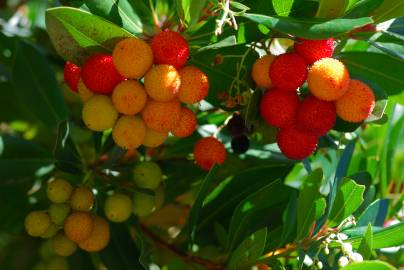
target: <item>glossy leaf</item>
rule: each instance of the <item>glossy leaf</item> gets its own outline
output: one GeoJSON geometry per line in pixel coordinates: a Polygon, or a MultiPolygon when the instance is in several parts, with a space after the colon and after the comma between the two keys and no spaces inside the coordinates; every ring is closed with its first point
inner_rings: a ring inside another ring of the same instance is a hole
{"type": "Polygon", "coordinates": [[[328,19],[340,17],[344,12],[347,6],[348,6],[349,0],[342,0],[338,1],[330,0],[320,0],[319,2],[319,6],[316,15],[316,17],[321,18],[328,18],[328,19]]]}
{"type": "Polygon", "coordinates": [[[357,226],[365,226],[369,223],[375,226],[383,226],[384,221],[386,217],[389,205],[389,200],[387,199],[383,199],[381,200],[377,200],[370,204],[359,217],[357,221],[357,226]]]}
{"type": "Polygon", "coordinates": [[[359,246],[358,251],[362,256],[365,260],[370,259],[372,250],[373,248],[373,238],[372,225],[369,223],[366,231],[365,234],[364,234],[359,246]]]}
{"type": "Polygon", "coordinates": [[[363,261],[365,262],[356,263],[352,263],[341,269],[346,270],[392,270],[396,269],[396,268],[385,262],[379,261],[363,261]]]}
{"type": "Polygon", "coordinates": [[[402,1],[390,0],[384,0],[382,5],[372,13],[374,19],[377,23],[389,20],[389,19],[402,16],[404,11],[404,2],[402,1]]]}
{"type": "Polygon", "coordinates": [[[355,3],[355,5],[345,14],[344,18],[356,18],[371,15],[369,14],[383,3],[383,0],[360,0],[355,3]]]}
{"type": "Polygon", "coordinates": [[[272,5],[277,15],[287,17],[291,11],[292,7],[294,3],[294,0],[272,0],[272,5]]]}

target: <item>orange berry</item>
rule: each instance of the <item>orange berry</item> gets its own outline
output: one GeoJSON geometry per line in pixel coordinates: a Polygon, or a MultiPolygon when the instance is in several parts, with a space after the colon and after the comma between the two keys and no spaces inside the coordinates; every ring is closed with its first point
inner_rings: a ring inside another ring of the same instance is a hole
{"type": "Polygon", "coordinates": [[[96,252],[101,250],[107,246],[109,242],[110,238],[110,230],[109,225],[107,221],[101,217],[97,216],[93,216],[93,225],[94,223],[93,229],[90,235],[87,239],[84,240],[79,242],[78,244],[80,248],[88,252],[96,252]]]}
{"type": "Polygon", "coordinates": [[[159,146],[164,143],[168,136],[168,133],[166,132],[159,132],[154,130],[150,128],[146,128],[146,132],[145,137],[143,143],[144,146],[149,147],[155,147],[159,146]]]}
{"type": "Polygon", "coordinates": [[[146,127],[142,119],[138,116],[121,116],[118,120],[113,129],[112,134],[114,140],[117,145],[125,149],[134,149],[140,146],[144,141],[145,136],[146,132],[146,127]]]}
{"type": "Polygon", "coordinates": [[[195,114],[189,109],[185,107],[182,107],[181,111],[181,115],[179,120],[172,130],[171,131],[173,135],[179,138],[182,138],[190,136],[194,132],[196,128],[197,120],[195,114]]]}
{"type": "Polygon", "coordinates": [[[117,111],[123,114],[128,115],[133,115],[141,111],[145,105],[147,100],[147,95],[145,91],[143,86],[138,82],[133,80],[128,80],[122,82],[116,86],[113,92],[112,96],[112,100],[113,104],[117,111]]]}
{"type": "Polygon", "coordinates": [[[211,167],[216,163],[220,165],[225,161],[226,157],[226,151],[223,144],[217,139],[213,137],[206,137],[201,139],[195,144],[194,149],[194,158],[196,162],[202,169],[206,170],[210,170],[211,167]]]}
{"type": "Polygon", "coordinates": [[[175,125],[180,117],[181,113],[181,106],[178,100],[175,99],[168,102],[162,102],[151,100],[148,101],[145,107],[142,112],[142,116],[146,126],[159,132],[168,132],[173,129],[175,125]]]}
{"type": "Polygon", "coordinates": [[[89,213],[85,212],[73,212],[72,214],[68,216],[65,222],[64,227],[64,231],[66,236],[71,240],[75,242],[83,241],[84,240],[90,237],[91,233],[93,230],[94,225],[93,223],[93,219],[89,213]]]}
{"type": "Polygon", "coordinates": [[[273,60],[275,59],[275,56],[271,55],[265,55],[255,61],[252,68],[252,78],[258,87],[260,87],[268,89],[272,87],[272,82],[269,75],[269,70],[273,60]]]}
{"type": "Polygon", "coordinates": [[[193,104],[198,102],[202,100],[208,95],[209,85],[209,81],[207,75],[198,68],[193,66],[186,66],[179,71],[181,81],[181,85],[179,89],[179,93],[178,95],[181,102],[189,104],[193,104]]]}
{"type": "Polygon", "coordinates": [[[157,65],[148,71],[144,79],[145,88],[148,95],[155,100],[164,102],[172,100],[177,94],[181,83],[179,75],[177,71],[174,66],[168,65],[157,65]]]}

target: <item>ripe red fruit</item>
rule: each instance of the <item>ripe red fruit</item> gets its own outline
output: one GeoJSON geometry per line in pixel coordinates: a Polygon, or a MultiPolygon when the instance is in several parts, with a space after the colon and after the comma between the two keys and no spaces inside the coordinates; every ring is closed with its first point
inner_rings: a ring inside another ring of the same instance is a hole
{"type": "Polygon", "coordinates": [[[296,92],[287,91],[283,91],[278,89],[272,89],[274,90],[267,91],[261,100],[260,107],[260,114],[267,124],[277,127],[281,127],[288,123],[294,119],[298,109],[300,102],[296,92]]]}
{"type": "Polygon", "coordinates": [[[107,54],[96,54],[87,59],[82,68],[82,79],[85,85],[93,92],[99,94],[109,94],[113,91],[114,87],[124,79],[124,77],[118,73],[113,63],[112,56],[107,54]]]}
{"type": "Polygon", "coordinates": [[[223,144],[217,139],[213,137],[206,137],[201,139],[195,144],[194,149],[194,158],[196,162],[202,169],[206,170],[210,170],[212,166],[216,163],[220,165],[225,161],[226,157],[226,151],[223,144]]]}
{"type": "Polygon", "coordinates": [[[294,47],[296,52],[306,60],[307,64],[311,65],[318,60],[323,58],[327,58],[332,56],[334,51],[334,39],[332,38],[322,40],[314,40],[300,39],[300,41],[295,43],[294,47]]]}
{"type": "Polygon", "coordinates": [[[154,36],[151,42],[151,45],[154,57],[154,64],[164,64],[173,65],[177,70],[184,66],[189,56],[189,47],[187,41],[178,33],[167,29],[154,36]]]}
{"type": "Polygon", "coordinates": [[[73,92],[77,92],[78,90],[78,85],[81,75],[81,71],[80,67],[69,61],[68,60],[65,64],[64,69],[64,80],[65,82],[73,92]]]}
{"type": "Polygon", "coordinates": [[[295,53],[286,53],[276,57],[272,63],[269,70],[269,75],[274,86],[282,90],[289,90],[294,91],[304,83],[307,77],[307,65],[303,57],[295,53]]]}
{"type": "Polygon", "coordinates": [[[317,98],[313,96],[308,96],[300,105],[297,112],[297,123],[301,129],[311,132],[315,135],[320,136],[324,135],[334,126],[336,119],[336,108],[334,102],[324,101],[317,98]]]}
{"type": "Polygon", "coordinates": [[[277,143],[281,151],[284,155],[290,159],[297,160],[301,160],[307,157],[312,154],[315,150],[317,146],[318,137],[311,133],[300,129],[294,124],[290,124],[280,129],[277,135],[277,143]]]}

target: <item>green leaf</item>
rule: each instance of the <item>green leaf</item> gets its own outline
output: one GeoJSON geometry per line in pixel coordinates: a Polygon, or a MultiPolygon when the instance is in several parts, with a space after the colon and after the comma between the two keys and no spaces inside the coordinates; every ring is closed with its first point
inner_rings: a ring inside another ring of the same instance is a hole
{"type": "Polygon", "coordinates": [[[316,16],[318,18],[328,18],[328,19],[340,17],[344,12],[349,3],[349,0],[341,0],[337,1],[333,0],[320,0],[319,3],[319,7],[317,11],[316,16]]]}
{"type": "Polygon", "coordinates": [[[369,16],[371,11],[375,10],[378,7],[382,4],[384,0],[360,0],[355,3],[345,15],[344,17],[347,18],[356,18],[360,17],[369,16]]]}
{"type": "Polygon", "coordinates": [[[115,45],[120,39],[127,37],[133,37],[133,35],[121,28],[100,17],[91,14],[82,10],[66,7],[59,7],[46,10],[46,24],[49,36],[56,50],[60,56],[66,60],[70,60],[77,64],[81,65],[87,57],[96,52],[112,52],[115,45]]]}
{"type": "Polygon", "coordinates": [[[390,19],[399,17],[403,16],[404,10],[404,3],[403,1],[391,0],[384,0],[382,5],[377,9],[372,14],[375,21],[377,23],[389,20],[390,19]]]}
{"type": "Polygon", "coordinates": [[[67,110],[53,70],[45,58],[41,55],[37,49],[25,42],[19,42],[15,54],[15,59],[12,71],[12,83],[14,87],[15,93],[33,115],[40,121],[51,128],[56,130],[58,123],[67,118],[67,110]]]}
{"type": "Polygon", "coordinates": [[[387,199],[378,199],[368,206],[365,210],[359,217],[357,220],[357,226],[365,226],[370,223],[371,225],[378,226],[383,226],[387,213],[389,205],[389,200],[387,199]]]}
{"type": "Polygon", "coordinates": [[[294,1],[295,0],[272,0],[272,5],[277,15],[287,17],[291,11],[294,1]]]}
{"type": "Polygon", "coordinates": [[[385,110],[387,106],[388,100],[386,99],[382,99],[384,100],[380,100],[376,101],[376,103],[374,109],[373,109],[371,114],[365,121],[366,123],[370,123],[375,122],[381,119],[385,114],[385,110]]]}
{"type": "Polygon", "coordinates": [[[228,267],[232,270],[242,269],[246,269],[250,266],[255,263],[258,258],[263,254],[266,242],[267,234],[267,228],[263,228],[245,239],[235,250],[231,255],[228,265],[228,267]]]}
{"type": "Polygon", "coordinates": [[[352,263],[341,269],[346,270],[395,270],[396,268],[385,262],[379,261],[362,261],[364,262],[356,263],[352,263]]]}
{"type": "Polygon", "coordinates": [[[291,195],[288,206],[283,215],[283,219],[282,238],[281,236],[282,241],[281,244],[283,245],[290,241],[291,241],[295,238],[297,226],[297,212],[298,206],[297,195],[297,191],[294,191],[291,195]]]}
{"type": "Polygon", "coordinates": [[[400,75],[404,73],[404,60],[400,60],[381,53],[359,52],[343,52],[336,55],[335,57],[341,60],[346,65],[350,72],[352,74],[359,78],[369,81],[375,84],[386,93],[389,95],[393,95],[401,93],[404,89],[404,78],[400,75]]]}
{"type": "Polygon", "coordinates": [[[237,244],[245,237],[255,230],[266,226],[266,220],[274,208],[279,208],[279,205],[288,200],[290,191],[290,188],[286,187],[280,180],[278,180],[267,185],[261,189],[253,193],[239,203],[235,209],[231,218],[229,228],[227,250],[232,250],[236,244],[237,244]]]}
{"type": "Polygon", "coordinates": [[[372,250],[373,248],[373,238],[372,225],[369,223],[366,231],[361,241],[359,246],[358,251],[362,256],[365,260],[370,259],[372,250]]]}
{"type": "Polygon", "coordinates": [[[338,189],[335,200],[330,213],[329,218],[329,226],[331,227],[335,226],[339,224],[346,218],[350,215],[360,206],[363,201],[363,194],[366,186],[355,184],[357,183],[353,180],[345,178],[341,183],[338,189]]]}
{"type": "Polygon", "coordinates": [[[323,173],[320,168],[315,170],[310,174],[307,177],[299,194],[297,205],[298,205],[297,212],[297,232],[296,239],[299,240],[309,236],[309,232],[312,226],[316,219],[320,217],[324,212],[326,204],[319,191],[320,186],[323,178],[323,173]]]}
{"type": "Polygon", "coordinates": [[[327,20],[328,19],[310,18],[306,18],[274,17],[257,14],[244,14],[243,17],[256,22],[286,34],[291,34],[300,37],[310,39],[323,39],[343,34],[348,32],[358,27],[360,27],[373,22],[370,17],[366,17],[355,19],[346,19],[342,18],[327,20]]]}

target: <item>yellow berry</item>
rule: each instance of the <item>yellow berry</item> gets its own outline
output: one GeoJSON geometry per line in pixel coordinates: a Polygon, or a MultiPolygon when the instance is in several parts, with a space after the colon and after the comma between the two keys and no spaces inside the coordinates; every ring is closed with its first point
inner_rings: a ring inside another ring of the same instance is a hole
{"type": "Polygon", "coordinates": [[[113,194],[107,198],[104,209],[106,216],[110,221],[115,222],[123,222],[127,220],[130,216],[132,213],[132,201],[129,196],[122,194],[113,194]]]}
{"type": "Polygon", "coordinates": [[[112,134],[114,140],[116,144],[122,148],[127,149],[135,149],[143,143],[146,132],[146,127],[143,121],[140,117],[136,116],[121,116],[115,125],[113,129],[112,134]]]}
{"type": "Polygon", "coordinates": [[[29,235],[34,237],[38,237],[46,233],[46,232],[51,224],[50,218],[48,214],[44,211],[32,211],[26,216],[25,221],[25,227],[26,231],[29,235]]]}
{"type": "Polygon", "coordinates": [[[207,75],[198,68],[193,66],[186,66],[179,71],[181,83],[178,95],[180,101],[187,104],[193,104],[198,102],[204,99],[208,95],[209,85],[209,81],[207,75]]]}
{"type": "Polygon", "coordinates": [[[75,242],[77,242],[85,240],[90,237],[91,233],[92,233],[94,225],[92,216],[89,213],[85,212],[74,212],[68,216],[65,222],[64,227],[64,231],[66,236],[71,240],[75,242]]]}
{"type": "Polygon", "coordinates": [[[86,186],[80,186],[74,189],[70,199],[70,205],[73,210],[80,211],[89,211],[93,208],[95,198],[90,188],[86,186]]]}
{"type": "Polygon", "coordinates": [[[260,87],[268,89],[272,87],[272,82],[269,75],[269,70],[273,60],[275,59],[275,56],[271,55],[266,55],[262,57],[258,59],[257,59],[253,65],[251,74],[254,81],[258,87],[260,87]]]}
{"type": "Polygon", "coordinates": [[[162,102],[151,100],[148,101],[145,107],[142,112],[142,116],[146,126],[159,132],[169,132],[175,125],[178,121],[180,117],[181,111],[181,106],[178,100],[174,99],[168,102],[162,102]]]}
{"type": "Polygon", "coordinates": [[[108,222],[104,219],[98,216],[94,216],[93,219],[94,227],[90,237],[85,240],[78,243],[79,247],[84,250],[90,252],[96,252],[101,250],[106,247],[109,242],[110,238],[110,230],[108,222]]]}
{"type": "Polygon", "coordinates": [[[118,117],[118,113],[114,107],[112,102],[110,98],[106,96],[102,95],[95,95],[83,104],[82,117],[84,122],[89,129],[95,131],[103,131],[112,128],[118,117]]]}
{"type": "Polygon", "coordinates": [[[159,132],[150,128],[146,127],[146,132],[144,140],[143,145],[147,147],[151,147],[153,148],[161,145],[164,143],[168,136],[168,133],[166,132],[159,132]]]}
{"type": "Polygon", "coordinates": [[[52,243],[52,246],[54,253],[60,256],[70,256],[75,252],[77,248],[77,244],[71,240],[62,233],[59,233],[51,239],[52,243]]]}
{"type": "Polygon", "coordinates": [[[144,79],[145,88],[148,95],[153,99],[157,101],[167,102],[173,99],[177,94],[181,83],[179,74],[178,73],[174,66],[168,65],[157,65],[148,71],[144,79]]]}
{"type": "Polygon", "coordinates": [[[140,217],[144,217],[149,215],[155,210],[156,206],[155,201],[155,197],[152,195],[141,192],[136,191],[133,196],[133,213],[138,216],[140,217]]]}
{"type": "Polygon", "coordinates": [[[56,179],[48,183],[47,188],[47,194],[48,198],[51,202],[58,203],[63,203],[67,201],[70,197],[73,188],[70,183],[65,180],[60,179],[56,179]]]}
{"type": "Polygon", "coordinates": [[[78,85],[78,93],[82,101],[85,102],[89,100],[94,94],[93,92],[89,90],[82,80],[80,78],[78,85]]]}
{"type": "Polygon", "coordinates": [[[70,205],[67,203],[54,204],[56,203],[50,205],[49,210],[48,210],[51,221],[57,225],[63,225],[66,218],[69,214],[71,209],[70,205]]]}
{"type": "Polygon", "coordinates": [[[153,63],[153,53],[150,46],[144,41],[140,39],[136,38],[128,38],[120,41],[115,47],[112,55],[114,64],[116,68],[120,74],[127,78],[133,79],[137,79],[142,78],[145,73],[150,69],[153,63]]]}
{"type": "Polygon", "coordinates": [[[52,223],[51,222],[46,232],[40,236],[41,238],[48,239],[56,235],[59,230],[59,228],[56,224],[52,223]]]}
{"type": "Polygon", "coordinates": [[[131,80],[126,80],[117,85],[114,90],[112,96],[112,101],[117,111],[123,114],[128,115],[133,115],[141,111],[145,105],[147,100],[147,95],[143,86],[139,82],[131,80]]]}

